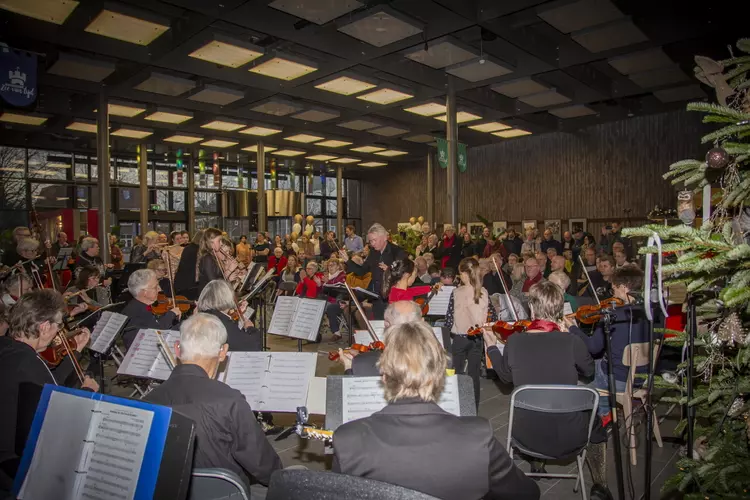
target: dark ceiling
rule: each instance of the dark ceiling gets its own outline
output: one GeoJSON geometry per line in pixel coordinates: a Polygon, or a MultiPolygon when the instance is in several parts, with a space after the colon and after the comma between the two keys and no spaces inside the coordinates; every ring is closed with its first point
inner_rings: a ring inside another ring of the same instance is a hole
{"type": "MultiPolygon", "coordinates": [[[[194,117],[178,126],[143,120],[147,112],[133,118],[111,117],[112,128],[128,125],[153,129],[147,142],[157,144],[177,131],[239,142],[230,152],[255,143],[258,138],[240,133],[205,130],[201,125],[221,117],[252,125],[278,126],[283,132],[263,139],[269,145],[306,151],[307,155],[324,153],[370,161],[393,162],[423,158],[434,136],[445,136],[445,123],[403,110],[433,100],[444,105],[450,70],[457,93],[459,109],[483,118],[460,126],[458,139],[471,147],[508,140],[467,126],[495,121],[536,134],[559,130],[571,132],[596,123],[684,107],[686,100],[708,97],[710,91],[692,78],[693,56],[697,53],[717,58],[728,57],[727,46],[737,39],[741,16],[732,16],[716,2],[704,2],[691,7],[686,2],[630,0],[273,0],[133,0],[120,3],[82,0],[60,26],[5,10],[36,4],[38,0],[0,0],[0,40],[14,48],[40,53],[38,112],[51,116],[42,128],[3,124],[5,139],[37,143],[61,141],[80,147],[94,147],[93,134],[66,130],[73,119],[92,120],[102,86],[111,98],[142,105],[149,109],[162,106],[192,112],[194,117]],[[104,9],[169,27],[146,47],[84,31],[104,9]],[[233,69],[188,56],[214,39],[263,51],[263,56],[233,69]],[[318,68],[306,75],[287,82],[248,71],[278,54],[318,68]],[[348,97],[314,87],[342,75],[369,81],[378,87],[348,97]],[[351,142],[351,146],[333,148],[290,142],[284,139],[299,132],[351,142]],[[385,106],[356,98],[385,87],[414,96],[385,106]],[[392,158],[351,152],[350,148],[373,145],[409,153],[392,158]],[[252,110],[267,102],[296,111],[283,117],[252,110]],[[338,126],[363,119],[387,135],[338,126]],[[435,57],[434,68],[408,58],[435,57]],[[216,99],[234,100],[226,106],[202,101],[216,99]],[[142,89],[174,90],[175,96],[142,89]],[[313,114],[327,119],[319,122],[307,121],[313,114]]],[[[115,149],[132,147],[133,141],[112,137],[115,149]]]]}

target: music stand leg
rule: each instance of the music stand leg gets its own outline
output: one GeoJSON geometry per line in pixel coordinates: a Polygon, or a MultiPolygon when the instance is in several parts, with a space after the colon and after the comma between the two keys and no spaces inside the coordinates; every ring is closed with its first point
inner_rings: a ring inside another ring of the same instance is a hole
{"type": "Polygon", "coordinates": [[[302,352],[302,340],[300,339],[299,338],[297,343],[298,345],[298,352],[302,352]]]}
{"type": "Polygon", "coordinates": [[[351,347],[353,343],[354,337],[354,329],[355,331],[354,324],[355,318],[353,304],[350,303],[348,309],[349,315],[348,313],[349,319],[348,329],[349,341],[349,347],[351,347]]]}
{"type": "MultiPolygon", "coordinates": [[[[611,318],[608,314],[604,314],[604,328],[605,346],[608,365],[608,396],[610,404],[610,408],[613,413],[613,417],[611,423],[613,432],[614,452],[618,498],[625,499],[622,450],[620,437],[618,420],[616,417],[617,408],[615,375],[613,369],[613,361],[611,345],[611,318]]],[[[651,487],[646,484],[646,488],[651,487]]],[[[629,418],[626,414],[625,419],[629,418]]]]}

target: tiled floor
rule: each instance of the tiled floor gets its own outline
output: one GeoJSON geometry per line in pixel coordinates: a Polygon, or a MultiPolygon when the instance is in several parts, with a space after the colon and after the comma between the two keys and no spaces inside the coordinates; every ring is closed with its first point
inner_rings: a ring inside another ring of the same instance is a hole
{"type": "MultiPolygon", "coordinates": [[[[270,438],[272,444],[279,454],[285,466],[300,464],[314,470],[325,470],[331,467],[331,455],[325,455],[323,443],[319,441],[302,439],[293,434],[280,441],[270,438]]],[[[481,384],[479,414],[490,421],[498,439],[504,444],[507,437],[508,415],[511,387],[499,384],[491,380],[482,379],[481,384]]],[[[637,466],[630,466],[626,446],[623,442],[623,457],[626,499],[631,497],[628,485],[632,484],[634,498],[639,499],[644,491],[644,479],[645,447],[643,440],[645,422],[643,418],[636,418],[638,434],[637,466]],[[632,479],[632,483],[628,479],[629,475],[632,479]]],[[[675,462],[679,457],[679,445],[665,442],[663,448],[659,448],[654,441],[653,449],[651,494],[654,499],[660,498],[660,488],[673,471],[675,462]]],[[[581,498],[581,494],[573,491],[575,479],[539,479],[543,499],[565,500],[581,498]]],[[[343,367],[328,360],[327,352],[338,347],[325,342],[302,345],[305,352],[319,352],[316,376],[343,374],[343,367]]],[[[269,335],[267,340],[272,351],[297,351],[297,341],[269,335]]],[[[669,417],[660,425],[662,436],[669,439],[679,419],[679,409],[675,409],[669,417]]],[[[616,499],[617,495],[612,439],[609,444],[608,470],[609,485],[616,499]]],[[[548,472],[570,472],[575,470],[575,462],[563,464],[547,464],[548,472]]],[[[290,414],[274,414],[276,425],[291,425],[295,417],[290,414]]],[[[310,422],[322,426],[323,416],[312,416],[310,422]]],[[[656,411],[659,416],[666,412],[666,406],[657,406],[656,411]]],[[[528,463],[518,460],[518,465],[524,470],[528,470],[528,463]]],[[[590,475],[587,467],[585,474],[590,489],[590,475]]],[[[112,392],[121,394],[122,388],[115,387],[112,392]]]]}

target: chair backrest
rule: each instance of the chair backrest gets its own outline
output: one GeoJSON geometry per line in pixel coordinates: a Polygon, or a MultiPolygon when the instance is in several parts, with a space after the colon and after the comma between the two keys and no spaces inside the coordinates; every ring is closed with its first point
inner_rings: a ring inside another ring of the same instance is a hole
{"type": "Polygon", "coordinates": [[[322,472],[306,470],[280,470],[273,473],[266,496],[266,500],[349,500],[355,498],[359,500],[438,500],[433,496],[399,486],[371,479],[329,472],[322,472]]]}
{"type": "Polygon", "coordinates": [[[245,484],[237,474],[230,470],[218,468],[198,468],[192,470],[190,487],[188,495],[188,500],[250,500],[250,494],[245,484]]]}
{"type": "MultiPolygon", "coordinates": [[[[632,343],[625,347],[623,354],[622,362],[623,366],[629,367],[629,373],[627,382],[628,386],[626,392],[632,393],[632,383],[635,378],[637,368],[648,365],[648,356],[649,342],[632,343]]],[[[661,343],[657,340],[654,341],[652,356],[652,368],[655,368],[660,351],[661,343]]]]}

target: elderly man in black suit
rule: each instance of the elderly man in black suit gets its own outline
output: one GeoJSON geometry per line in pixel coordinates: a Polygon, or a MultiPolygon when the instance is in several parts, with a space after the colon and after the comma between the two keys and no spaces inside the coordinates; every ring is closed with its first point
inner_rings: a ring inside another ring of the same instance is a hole
{"type": "Polygon", "coordinates": [[[335,453],[333,471],[384,481],[413,489],[445,500],[462,499],[466,500],[491,499],[536,500],[541,495],[538,485],[514,465],[502,444],[495,438],[491,424],[482,417],[459,417],[442,410],[437,403],[445,384],[447,356],[426,322],[413,322],[390,328],[387,347],[378,361],[388,404],[384,409],[368,417],[344,424],[334,432],[335,453]]]}
{"type": "Polygon", "coordinates": [[[152,269],[140,269],[132,273],[128,280],[128,290],[133,297],[120,313],[130,318],[123,333],[123,340],[127,350],[135,339],[139,330],[144,329],[169,329],[181,318],[181,311],[176,307],[157,318],[151,309],[151,305],[156,301],[160,290],[157,275],[152,269]]]}

